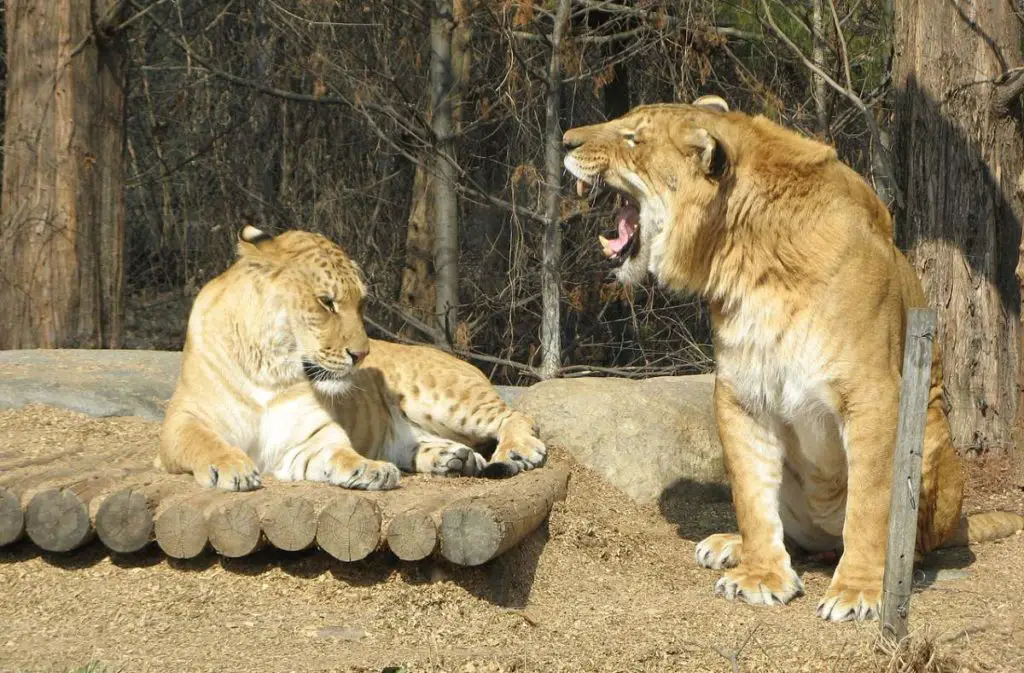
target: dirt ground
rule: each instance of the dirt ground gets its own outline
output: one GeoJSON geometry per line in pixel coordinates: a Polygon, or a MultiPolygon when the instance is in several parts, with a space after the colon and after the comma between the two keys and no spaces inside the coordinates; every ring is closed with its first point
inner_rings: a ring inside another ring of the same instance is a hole
{"type": "MultiPolygon", "coordinates": [[[[567,501],[556,506],[548,525],[517,549],[487,566],[468,570],[441,562],[405,564],[383,551],[355,564],[341,563],[318,551],[289,554],[272,550],[232,562],[210,554],[186,563],[168,561],[157,549],[117,558],[96,543],[69,556],[44,555],[27,542],[0,550],[0,672],[58,671],[98,660],[126,672],[239,671],[475,672],[548,671],[885,671],[891,658],[873,649],[878,623],[828,625],[813,615],[834,566],[810,559],[795,560],[808,594],[783,607],[764,608],[729,602],[712,594],[719,573],[696,567],[693,548],[703,534],[734,527],[730,503],[711,498],[672,508],[640,507],[578,465],[573,471],[567,501]]],[[[1024,671],[1024,534],[1004,541],[935,554],[919,572],[923,585],[911,603],[911,627],[933,651],[933,671],[1024,671]]],[[[147,457],[156,445],[158,425],[137,419],[96,419],[60,410],[34,407],[0,413],[0,462],[29,461],[53,453],[102,455],[113,447],[147,457]]],[[[1024,512],[1024,495],[1005,486],[1006,464],[971,462],[967,512],[994,507],[1024,512]]],[[[554,446],[554,457],[567,457],[554,446]]]]}

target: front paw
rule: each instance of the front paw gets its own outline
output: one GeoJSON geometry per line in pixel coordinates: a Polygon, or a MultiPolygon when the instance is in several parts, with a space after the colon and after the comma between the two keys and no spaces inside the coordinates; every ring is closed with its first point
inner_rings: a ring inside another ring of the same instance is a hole
{"type": "Polygon", "coordinates": [[[697,564],[701,567],[721,570],[734,567],[740,563],[742,547],[742,537],[737,534],[714,534],[704,539],[696,546],[695,555],[697,564]]]}
{"type": "Polygon", "coordinates": [[[786,604],[795,597],[803,594],[803,586],[801,580],[790,567],[781,565],[777,568],[749,567],[742,564],[726,571],[715,587],[715,593],[731,600],[740,599],[749,604],[760,605],[786,604]]]}
{"type": "Polygon", "coordinates": [[[333,461],[326,475],[326,482],[345,488],[356,490],[389,490],[397,487],[400,479],[400,472],[397,466],[389,462],[364,459],[356,461],[347,461],[343,464],[333,461]]]}
{"type": "Polygon", "coordinates": [[[214,487],[231,491],[250,491],[261,487],[261,478],[259,470],[253,460],[239,450],[210,460],[207,465],[193,471],[193,476],[202,487],[214,487]]]}
{"type": "Polygon", "coordinates": [[[521,471],[527,471],[543,465],[547,458],[547,448],[541,440],[531,435],[526,435],[500,441],[491,459],[490,463],[484,471],[484,476],[512,476],[521,471]]]}
{"type": "Polygon", "coordinates": [[[880,614],[881,592],[881,584],[869,582],[862,583],[852,582],[844,582],[837,573],[817,608],[817,616],[833,622],[839,622],[852,620],[865,621],[878,619],[880,614]]]}

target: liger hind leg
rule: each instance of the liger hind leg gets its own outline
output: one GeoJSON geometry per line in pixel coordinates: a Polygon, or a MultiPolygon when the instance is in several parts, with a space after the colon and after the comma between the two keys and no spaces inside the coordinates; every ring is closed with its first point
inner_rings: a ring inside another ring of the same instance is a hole
{"type": "Polygon", "coordinates": [[[235,491],[248,491],[261,487],[260,471],[254,461],[240,449],[227,443],[214,431],[193,415],[171,409],[161,431],[161,447],[157,462],[158,466],[172,473],[191,473],[197,482],[204,487],[214,487],[235,491]]]}
{"type": "Polygon", "coordinates": [[[713,535],[698,544],[698,561],[704,565],[726,567],[735,562],[716,584],[715,592],[729,599],[739,599],[752,604],[785,604],[803,592],[802,583],[791,566],[790,558],[784,546],[783,524],[779,512],[779,498],[782,481],[785,446],[779,432],[768,421],[752,417],[739,404],[726,383],[718,380],[715,390],[716,419],[729,471],[734,504],[740,532],[740,539],[733,535],[713,535]]]}
{"type": "Polygon", "coordinates": [[[477,476],[483,471],[487,463],[486,459],[471,448],[461,443],[439,437],[423,436],[418,442],[414,459],[414,467],[416,472],[447,476],[477,476]]]}
{"type": "Polygon", "coordinates": [[[453,358],[445,358],[446,371],[442,373],[431,372],[417,379],[416,395],[405,395],[400,406],[413,425],[434,436],[454,438],[468,444],[475,444],[497,440],[497,447],[480,476],[505,477],[543,465],[547,456],[546,446],[538,437],[533,421],[504,402],[487,379],[472,366],[453,358]]]}

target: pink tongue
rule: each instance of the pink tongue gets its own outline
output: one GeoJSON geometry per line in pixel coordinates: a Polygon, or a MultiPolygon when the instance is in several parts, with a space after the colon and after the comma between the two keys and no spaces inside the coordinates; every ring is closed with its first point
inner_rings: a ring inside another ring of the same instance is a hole
{"type": "Polygon", "coordinates": [[[609,245],[612,251],[616,253],[620,252],[627,244],[635,232],[636,228],[636,224],[639,214],[635,206],[628,205],[619,209],[617,213],[618,238],[609,241],[609,245]]]}

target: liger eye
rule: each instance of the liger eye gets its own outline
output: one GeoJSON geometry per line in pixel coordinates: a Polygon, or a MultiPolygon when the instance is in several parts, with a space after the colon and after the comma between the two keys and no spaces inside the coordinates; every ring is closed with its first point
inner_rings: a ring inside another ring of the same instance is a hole
{"type": "Polygon", "coordinates": [[[631,147],[635,147],[638,143],[635,132],[623,132],[622,136],[627,145],[631,147]]]}
{"type": "Polygon", "coordinates": [[[326,310],[332,313],[336,313],[336,310],[333,298],[327,295],[317,296],[317,300],[321,305],[326,310]]]}

